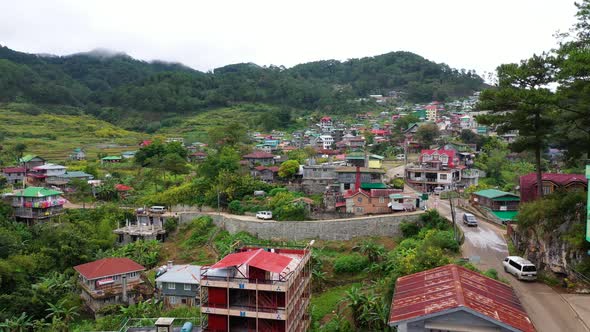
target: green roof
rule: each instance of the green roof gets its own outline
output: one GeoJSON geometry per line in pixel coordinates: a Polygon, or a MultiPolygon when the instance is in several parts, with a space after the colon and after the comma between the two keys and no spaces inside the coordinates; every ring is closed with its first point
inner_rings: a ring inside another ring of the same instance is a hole
{"type": "Polygon", "coordinates": [[[516,216],[518,212],[519,211],[492,211],[493,214],[501,220],[513,220],[516,216]]]}
{"type": "Polygon", "coordinates": [[[415,115],[419,118],[426,118],[427,112],[425,109],[420,109],[422,110],[416,110],[412,112],[415,115]]]}
{"type": "Polygon", "coordinates": [[[391,197],[389,198],[396,199],[402,199],[404,197],[403,194],[393,194],[389,196],[391,197]]]}
{"type": "Polygon", "coordinates": [[[521,199],[515,194],[498,190],[494,189],[485,189],[487,190],[483,190],[473,193],[476,195],[488,198],[493,200],[500,201],[518,201],[521,199]]]}
{"type": "Polygon", "coordinates": [[[107,156],[105,157],[104,157],[100,160],[118,160],[122,158],[121,156],[107,156]]]}
{"type": "Polygon", "coordinates": [[[362,155],[347,155],[346,158],[348,160],[363,160],[366,158],[362,155]]]}
{"type": "Polygon", "coordinates": [[[361,189],[387,189],[387,186],[383,183],[361,183],[361,189]]]}
{"type": "Polygon", "coordinates": [[[15,194],[15,196],[22,197],[44,197],[49,196],[60,195],[63,193],[62,192],[41,187],[29,187],[24,190],[19,192],[15,194]]]}
{"type": "Polygon", "coordinates": [[[94,177],[93,175],[86,173],[82,171],[69,171],[62,175],[61,176],[61,177],[66,178],[80,178],[87,177],[91,179],[95,178],[94,177]]]}
{"type": "Polygon", "coordinates": [[[20,157],[20,162],[27,163],[25,162],[29,162],[33,159],[39,157],[35,155],[29,155],[31,154],[27,155],[26,155],[21,158],[20,157]]]}
{"type": "Polygon", "coordinates": [[[372,159],[374,159],[383,160],[384,158],[384,157],[379,155],[373,154],[372,153],[369,157],[372,159]]]}

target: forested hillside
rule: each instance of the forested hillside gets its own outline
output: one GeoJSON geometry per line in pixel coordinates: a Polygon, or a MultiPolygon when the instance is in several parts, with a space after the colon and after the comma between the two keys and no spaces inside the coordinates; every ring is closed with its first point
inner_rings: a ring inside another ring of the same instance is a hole
{"type": "Polygon", "coordinates": [[[385,94],[393,90],[400,92],[410,101],[444,100],[449,97],[468,95],[484,86],[483,80],[472,72],[452,69],[444,64],[437,64],[412,53],[398,52],[342,62],[334,60],[321,61],[303,64],[288,69],[276,66],[263,67],[250,63],[228,65],[207,73],[200,72],[179,64],[139,61],[125,54],[106,51],[95,51],[64,56],[37,55],[18,52],[5,47],[0,47],[0,102],[26,102],[47,105],[64,105],[81,107],[88,113],[101,119],[122,124],[128,128],[146,130],[140,123],[129,120],[141,114],[143,125],[174,115],[192,114],[215,107],[221,107],[243,102],[265,103],[309,110],[322,109],[333,113],[349,111],[349,101],[372,94],[385,94]]]}

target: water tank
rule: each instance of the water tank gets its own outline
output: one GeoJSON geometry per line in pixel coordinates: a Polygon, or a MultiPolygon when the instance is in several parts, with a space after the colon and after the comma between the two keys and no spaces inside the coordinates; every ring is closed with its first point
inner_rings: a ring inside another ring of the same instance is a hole
{"type": "Polygon", "coordinates": [[[191,332],[192,330],[193,324],[190,322],[185,322],[182,327],[180,331],[183,332],[191,332]]]}

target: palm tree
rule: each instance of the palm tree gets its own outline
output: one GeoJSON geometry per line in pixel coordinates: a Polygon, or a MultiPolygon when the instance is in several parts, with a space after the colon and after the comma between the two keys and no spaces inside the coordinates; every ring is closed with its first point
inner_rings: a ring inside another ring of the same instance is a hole
{"type": "Polygon", "coordinates": [[[323,287],[326,280],[326,273],[320,270],[318,270],[314,268],[313,270],[312,268],[312,284],[314,288],[314,291],[320,291],[323,287]]]}

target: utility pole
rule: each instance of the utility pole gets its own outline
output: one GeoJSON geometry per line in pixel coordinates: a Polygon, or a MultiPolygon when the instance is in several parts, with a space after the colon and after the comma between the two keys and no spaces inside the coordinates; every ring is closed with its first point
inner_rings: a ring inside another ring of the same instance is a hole
{"type": "MultiPolygon", "coordinates": [[[[586,233],[586,241],[590,242],[590,191],[587,190],[587,223],[586,228],[587,226],[586,233]]],[[[590,181],[590,164],[587,164],[586,167],[585,175],[588,180],[589,183],[590,181]]],[[[590,254],[590,249],[588,252],[589,256],[590,254]]]]}
{"type": "MultiPolygon", "coordinates": [[[[451,211],[451,215],[453,226],[453,232],[455,241],[458,241],[457,236],[456,222],[454,205],[453,204],[453,195],[450,195],[449,198],[451,211]]],[[[449,195],[450,194],[454,193],[454,191],[449,191],[449,195]]]]}

